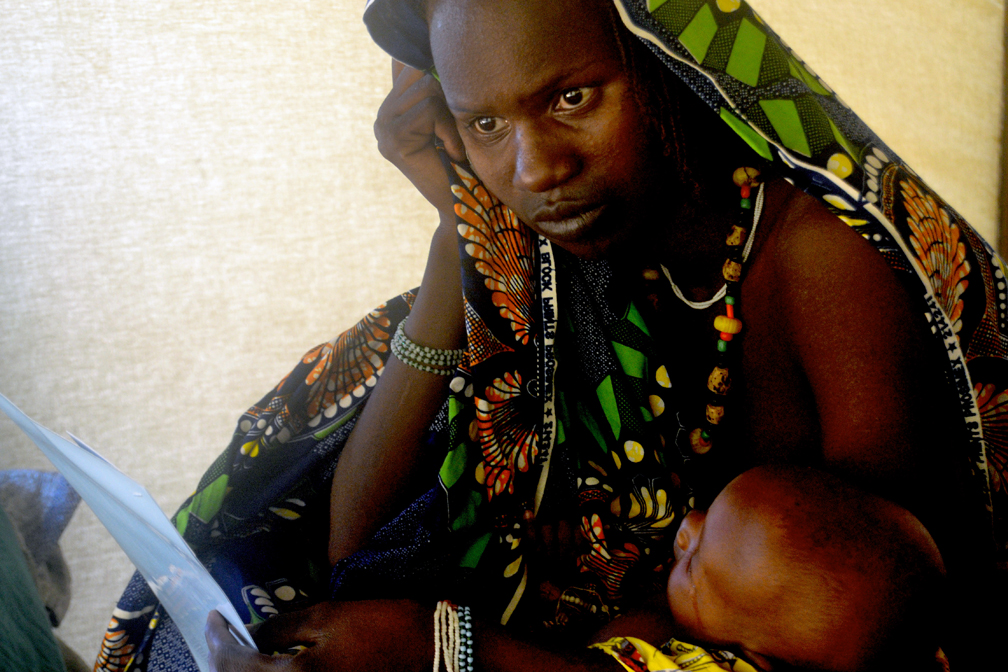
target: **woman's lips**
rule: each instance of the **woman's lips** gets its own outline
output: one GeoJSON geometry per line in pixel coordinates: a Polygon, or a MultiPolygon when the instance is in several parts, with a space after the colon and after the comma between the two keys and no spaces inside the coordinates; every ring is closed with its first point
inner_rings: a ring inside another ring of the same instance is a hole
{"type": "Polygon", "coordinates": [[[532,219],[531,223],[534,228],[551,240],[566,241],[576,241],[582,238],[593,226],[605,210],[605,205],[558,204],[541,208],[532,219]]]}

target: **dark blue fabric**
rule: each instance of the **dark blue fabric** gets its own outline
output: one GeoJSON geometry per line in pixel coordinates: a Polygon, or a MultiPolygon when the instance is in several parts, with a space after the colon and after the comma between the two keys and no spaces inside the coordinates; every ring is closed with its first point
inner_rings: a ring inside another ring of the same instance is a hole
{"type": "Polygon", "coordinates": [[[367,547],[336,564],[331,575],[330,590],[332,599],[345,600],[411,597],[415,599],[442,599],[458,577],[446,571],[452,564],[447,540],[446,498],[439,484],[419,498],[377,533],[367,547]]]}

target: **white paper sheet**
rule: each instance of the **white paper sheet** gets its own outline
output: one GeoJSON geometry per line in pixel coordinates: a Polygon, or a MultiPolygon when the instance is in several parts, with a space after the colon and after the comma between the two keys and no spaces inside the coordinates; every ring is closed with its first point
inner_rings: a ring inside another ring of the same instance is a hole
{"type": "Polygon", "coordinates": [[[204,635],[204,627],[210,610],[216,609],[225,617],[239,641],[255,649],[255,644],[222,590],[202,565],[146,490],[117,469],[94,450],[75,437],[72,443],[33,421],[0,393],[0,407],[36,444],[89,506],[140,571],[184,637],[201,672],[209,672],[208,649],[204,635]]]}

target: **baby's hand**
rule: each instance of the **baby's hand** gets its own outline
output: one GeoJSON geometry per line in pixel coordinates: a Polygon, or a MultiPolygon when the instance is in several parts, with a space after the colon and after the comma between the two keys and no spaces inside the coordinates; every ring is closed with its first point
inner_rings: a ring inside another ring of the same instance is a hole
{"type": "Polygon", "coordinates": [[[465,151],[453,118],[446,105],[440,85],[434,77],[392,60],[393,87],[378,111],[374,129],[380,153],[403,173],[429,202],[452,222],[453,201],[448,180],[434,144],[436,136],[443,143],[445,150],[452,159],[459,161],[465,159],[465,151]]]}

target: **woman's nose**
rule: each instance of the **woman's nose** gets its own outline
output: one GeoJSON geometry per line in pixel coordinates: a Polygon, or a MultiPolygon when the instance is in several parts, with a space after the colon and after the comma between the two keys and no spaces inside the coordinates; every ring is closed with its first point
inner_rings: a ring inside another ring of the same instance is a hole
{"type": "Polygon", "coordinates": [[[546,192],[562,185],[581,171],[581,160],[572,144],[558,133],[546,129],[527,127],[517,129],[514,136],[515,148],[515,170],[513,180],[515,187],[524,191],[536,193],[546,192]]]}

